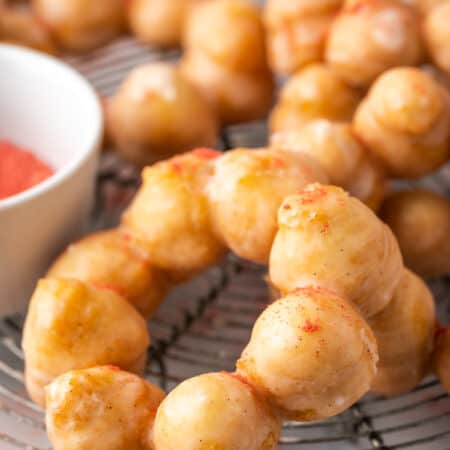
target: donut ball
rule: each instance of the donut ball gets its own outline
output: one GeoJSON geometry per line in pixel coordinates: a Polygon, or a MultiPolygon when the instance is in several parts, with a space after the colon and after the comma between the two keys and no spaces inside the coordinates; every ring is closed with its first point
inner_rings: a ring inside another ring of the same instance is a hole
{"type": "Polygon", "coordinates": [[[340,121],[348,121],[352,119],[355,110],[360,100],[360,94],[354,89],[346,85],[333,69],[322,64],[312,64],[296,73],[285,85],[282,89],[279,100],[272,111],[270,118],[269,127],[272,133],[288,130],[297,130],[312,120],[321,118],[340,121]]]}
{"type": "Polygon", "coordinates": [[[450,1],[448,0],[436,4],[435,6],[431,8],[425,17],[424,26],[424,34],[428,49],[435,64],[441,69],[450,75],[450,48],[448,44],[450,41],[450,29],[448,25],[450,20],[450,1]]]}
{"type": "Polygon", "coordinates": [[[198,3],[206,0],[130,0],[128,10],[128,18],[131,31],[139,40],[147,44],[153,45],[165,48],[179,47],[181,43],[185,23],[192,7],[198,3]]]}
{"type": "Polygon", "coordinates": [[[216,161],[215,174],[208,189],[211,202],[213,225],[217,232],[232,251],[243,258],[259,263],[267,264],[272,244],[277,228],[277,210],[286,196],[296,192],[312,182],[326,182],[327,178],[319,165],[307,155],[273,149],[238,149],[227,153],[216,161]]]}
{"type": "Polygon", "coordinates": [[[325,54],[325,59],[339,74],[346,82],[359,87],[367,87],[381,74],[392,67],[407,65],[418,65],[424,58],[424,51],[421,34],[419,17],[413,9],[394,0],[359,0],[349,2],[333,23],[329,32],[325,54]]]}
{"type": "Polygon", "coordinates": [[[267,33],[267,47],[270,66],[275,72],[281,75],[291,74],[306,64],[323,60],[325,40],[332,21],[344,2],[343,0],[268,0],[265,5],[264,20],[267,33]]]}
{"type": "Polygon", "coordinates": [[[348,408],[369,390],[376,371],[376,365],[378,357],[376,341],[368,325],[353,306],[335,293],[322,288],[306,287],[297,289],[269,306],[255,322],[250,341],[237,364],[238,370],[247,379],[280,410],[284,418],[299,421],[321,420],[338,414],[348,408]]]}
{"type": "Polygon", "coordinates": [[[119,153],[127,159],[139,165],[145,165],[192,149],[198,146],[213,146],[217,140],[217,122],[212,110],[196,88],[186,80],[175,66],[169,63],[153,62],[134,69],[120,87],[117,93],[110,99],[108,107],[108,123],[111,135],[118,148],[119,153]]]}
{"type": "Polygon", "coordinates": [[[271,106],[273,95],[273,79],[267,64],[265,53],[265,38],[260,11],[257,7],[244,0],[216,0],[209,2],[204,2],[193,10],[187,23],[184,41],[185,52],[181,64],[182,73],[198,88],[213,107],[222,124],[227,124],[255,120],[265,117],[271,106]]]}
{"type": "Polygon", "coordinates": [[[438,376],[441,383],[446,391],[450,393],[450,327],[447,327],[438,337],[435,351],[434,356],[434,365],[435,371],[438,376]]]}
{"type": "Polygon", "coordinates": [[[415,388],[425,376],[429,366],[433,345],[436,321],[434,299],[426,284],[416,275],[406,269],[392,299],[385,309],[370,319],[368,322],[377,340],[379,356],[378,371],[372,385],[372,390],[377,393],[388,396],[399,395],[415,388]]]}
{"type": "Polygon", "coordinates": [[[364,317],[371,317],[385,308],[391,299],[403,272],[403,263],[399,247],[391,231],[367,206],[338,187],[312,184],[298,194],[287,197],[279,209],[278,218],[278,231],[273,244],[270,257],[270,277],[273,284],[286,293],[300,286],[310,285],[321,286],[334,291],[357,306],[364,317]]]}
{"type": "Polygon", "coordinates": [[[70,370],[87,368],[99,365],[113,364],[131,372],[142,373],[145,365],[146,353],[150,340],[146,323],[137,311],[119,295],[108,289],[100,289],[75,279],[50,278],[40,280],[32,297],[25,323],[22,345],[25,358],[25,379],[28,392],[31,398],[40,405],[44,404],[44,387],[58,376],[70,370]]]}
{"type": "Polygon", "coordinates": [[[155,450],[188,450],[209,449],[232,450],[272,450],[276,448],[280,430],[280,421],[274,412],[246,381],[234,374],[222,372],[205,374],[186,380],[176,387],[165,399],[161,404],[158,410],[154,426],[154,436],[153,443],[155,450]]]}
{"type": "Polygon", "coordinates": [[[47,273],[47,277],[73,278],[88,282],[92,285],[114,291],[130,302],[144,317],[149,318],[156,310],[168,292],[169,282],[167,275],[161,270],[151,265],[149,255],[132,236],[117,229],[94,233],[70,245],[54,263],[47,273]]]}
{"type": "Polygon", "coordinates": [[[165,394],[156,386],[132,374],[125,372],[114,366],[101,366],[87,369],[71,371],[55,379],[46,389],[46,419],[47,431],[54,450],[148,450],[145,441],[157,409],[165,394]]]}
{"type": "Polygon", "coordinates": [[[124,28],[125,19],[125,0],[32,0],[33,7],[38,17],[48,27],[60,46],[69,51],[79,52],[91,50],[105,44],[122,32],[124,28]]]}
{"type": "Polygon", "coordinates": [[[43,52],[52,54],[56,52],[55,44],[47,28],[39,21],[38,21],[29,9],[21,9],[14,7],[7,7],[0,3],[0,42],[4,42],[29,47],[43,52]]]}
{"type": "Polygon", "coordinates": [[[429,190],[417,188],[393,193],[387,198],[380,212],[381,217],[391,228],[398,240],[406,265],[411,269],[422,276],[428,278],[438,277],[450,273],[450,203],[448,199],[429,190]]]}
{"type": "Polygon", "coordinates": [[[418,7],[421,12],[425,13],[430,10],[435,6],[448,0],[417,0],[417,5],[418,7]]]}
{"type": "Polygon", "coordinates": [[[299,151],[307,154],[316,159],[324,169],[332,184],[342,187],[352,195],[356,197],[375,210],[379,207],[386,189],[386,183],[384,175],[380,167],[370,156],[367,150],[356,138],[348,123],[331,121],[324,119],[317,119],[307,123],[302,129],[276,133],[271,136],[271,143],[276,147],[299,151]]]}
{"type": "Polygon", "coordinates": [[[429,75],[419,69],[413,68],[397,68],[384,73],[374,84],[356,112],[353,122],[353,127],[357,136],[381,162],[392,176],[402,178],[416,178],[432,172],[448,160],[450,153],[450,134],[449,127],[450,120],[449,97],[447,91],[429,75]]]}
{"type": "Polygon", "coordinates": [[[143,172],[143,184],[130,206],[122,218],[122,225],[131,234],[137,237],[148,253],[151,263],[170,272],[192,272],[203,269],[219,260],[226,252],[225,246],[212,229],[210,208],[207,193],[207,185],[214,171],[213,162],[221,153],[211,150],[205,149],[191,152],[145,168],[143,172]]]}

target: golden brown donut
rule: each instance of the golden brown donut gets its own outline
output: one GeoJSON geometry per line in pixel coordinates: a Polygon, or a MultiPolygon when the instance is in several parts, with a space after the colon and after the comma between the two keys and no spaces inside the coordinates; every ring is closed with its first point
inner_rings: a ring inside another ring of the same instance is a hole
{"type": "Polygon", "coordinates": [[[268,0],[265,5],[264,14],[264,19],[267,35],[267,45],[269,62],[272,69],[279,74],[291,74],[306,64],[322,60],[324,55],[324,45],[329,28],[344,0],[268,0]]]}
{"type": "Polygon", "coordinates": [[[372,384],[371,390],[379,394],[390,396],[399,395],[409,391],[416,387],[424,377],[429,367],[435,329],[435,308],[433,296],[424,281],[405,268],[404,273],[391,301],[384,310],[368,320],[370,326],[377,340],[379,356],[378,369],[377,374],[372,384]]]}
{"type": "Polygon", "coordinates": [[[128,13],[128,19],[131,31],[139,40],[147,44],[153,45],[165,48],[178,47],[180,46],[185,23],[192,7],[198,3],[205,0],[129,0],[128,13]]]}
{"type": "Polygon", "coordinates": [[[422,276],[428,278],[438,277],[450,273],[450,203],[448,199],[429,190],[417,188],[393,193],[387,198],[380,212],[380,216],[391,228],[398,240],[406,266],[422,276]]]}
{"type": "Polygon", "coordinates": [[[322,288],[304,287],[293,291],[285,297],[271,304],[256,321],[250,341],[237,364],[238,370],[247,379],[280,410],[284,418],[299,421],[308,421],[324,419],[338,414],[348,408],[369,390],[376,371],[376,365],[378,358],[376,341],[368,325],[353,306],[335,293],[322,288]]]}
{"type": "Polygon", "coordinates": [[[434,354],[434,368],[437,375],[441,383],[446,391],[450,393],[450,326],[446,327],[438,337],[434,354]]]}
{"type": "Polygon", "coordinates": [[[36,50],[52,54],[56,52],[55,44],[47,28],[39,21],[36,18],[29,9],[25,9],[3,6],[0,2],[0,42],[5,42],[30,47],[36,50]]]}
{"type": "Polygon", "coordinates": [[[113,366],[102,366],[88,369],[71,371],[60,376],[46,387],[46,419],[47,431],[54,450],[149,450],[146,444],[147,436],[152,427],[157,408],[165,395],[163,391],[153,384],[113,366]]]}
{"type": "Polygon", "coordinates": [[[48,27],[60,46],[69,51],[81,52],[91,50],[105,44],[122,32],[124,28],[125,18],[125,0],[119,0],[32,0],[33,7],[40,20],[48,27]]]}
{"type": "Polygon", "coordinates": [[[58,376],[70,370],[88,368],[98,365],[113,364],[132,372],[143,373],[146,360],[146,352],[150,339],[145,321],[131,305],[116,293],[106,289],[100,289],[78,280],[72,279],[55,278],[40,280],[32,297],[24,327],[22,346],[25,358],[25,381],[29,395],[36,403],[43,405],[45,400],[44,387],[58,376]]]}
{"type": "Polygon", "coordinates": [[[215,172],[208,189],[211,206],[213,227],[230,249],[239,256],[258,263],[267,264],[272,244],[277,228],[276,218],[278,209],[285,197],[296,192],[314,181],[325,183],[327,178],[319,164],[309,156],[298,153],[273,149],[235,149],[215,161],[215,172]]]}
{"type": "Polygon", "coordinates": [[[168,63],[154,62],[138,67],[130,73],[117,92],[110,100],[108,106],[108,119],[109,131],[121,154],[133,163],[144,165],[193,149],[198,146],[214,146],[217,140],[217,123],[210,107],[194,86],[185,79],[174,65],[168,63]]]}
{"type": "Polygon", "coordinates": [[[132,236],[117,229],[104,231],[92,234],[69,246],[52,265],[46,276],[52,278],[72,278],[87,282],[96,287],[110,289],[129,301],[145,318],[151,317],[166,295],[169,288],[169,281],[167,276],[164,272],[150,264],[150,259],[147,253],[132,236]]]}
{"type": "Polygon", "coordinates": [[[333,69],[323,64],[312,64],[298,72],[288,81],[281,91],[280,98],[271,113],[269,127],[272,133],[288,130],[297,130],[310,121],[321,118],[340,121],[350,121],[361,98],[358,91],[346,85],[333,69]]]}
{"type": "Polygon", "coordinates": [[[213,150],[204,149],[191,152],[145,168],[143,172],[143,184],[132,203],[121,219],[124,228],[139,239],[148,252],[151,263],[166,270],[185,273],[201,270],[218,261],[226,252],[225,246],[212,230],[209,202],[207,196],[207,185],[214,171],[214,161],[221,153],[213,150]]]}
{"type": "Polygon", "coordinates": [[[376,211],[382,202],[386,189],[386,181],[383,172],[379,166],[370,156],[367,150],[356,138],[348,123],[331,121],[324,119],[315,119],[296,131],[282,131],[271,136],[271,142],[275,147],[293,150],[308,154],[319,162],[328,176],[332,184],[342,187],[354,196],[362,201],[376,211]]]}
{"type": "Polygon", "coordinates": [[[367,96],[360,105],[354,117],[353,126],[356,135],[381,162],[392,176],[404,178],[413,178],[422,176],[433,171],[446,162],[449,158],[450,126],[450,108],[448,92],[437,82],[425,72],[415,68],[395,68],[383,74],[372,86],[367,96]]]}
{"type": "Polygon", "coordinates": [[[352,0],[339,14],[331,27],[328,37],[325,54],[326,61],[349,83],[356,86],[367,87],[381,74],[392,67],[408,65],[418,65],[424,58],[424,52],[418,15],[413,9],[394,0],[352,0]]]}
{"type": "Polygon", "coordinates": [[[153,445],[155,450],[198,450],[202,449],[233,450],[272,450],[276,448],[281,427],[279,419],[274,412],[246,381],[235,374],[222,372],[205,374],[184,381],[171,392],[160,405],[155,421],[153,445]]]}
{"type": "Polygon", "coordinates": [[[385,308],[391,299],[403,272],[403,263],[399,248],[394,236],[388,227],[380,221],[367,206],[338,187],[314,184],[307,187],[298,194],[287,197],[280,208],[278,215],[278,231],[271,250],[269,272],[272,283],[285,294],[299,286],[315,285],[330,289],[350,301],[359,308],[364,317],[371,317],[385,308]]]}
{"type": "Polygon", "coordinates": [[[429,10],[425,17],[424,24],[424,34],[428,49],[431,55],[433,61],[437,66],[448,74],[450,74],[450,49],[449,45],[450,39],[450,29],[449,25],[450,19],[450,0],[441,2],[429,9],[429,10]]]}
{"type": "Polygon", "coordinates": [[[234,123],[259,119],[264,117],[272,105],[273,81],[267,63],[265,53],[265,39],[261,16],[258,8],[245,0],[215,0],[198,5],[193,11],[188,20],[184,40],[185,53],[181,63],[183,74],[201,91],[211,104],[219,117],[222,124],[234,123]]]}

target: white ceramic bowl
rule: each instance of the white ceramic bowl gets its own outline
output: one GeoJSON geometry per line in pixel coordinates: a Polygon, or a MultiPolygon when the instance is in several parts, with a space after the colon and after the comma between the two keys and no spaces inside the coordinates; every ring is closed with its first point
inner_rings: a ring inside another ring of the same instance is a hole
{"type": "Polygon", "coordinates": [[[101,110],[96,94],[87,82],[75,71],[56,59],[28,50],[8,45],[0,45],[0,140],[7,140],[32,151],[55,170],[55,175],[30,190],[0,201],[0,316],[24,310],[38,278],[44,274],[52,258],[72,239],[80,235],[87,221],[92,205],[99,146],[103,127],[101,110]]]}

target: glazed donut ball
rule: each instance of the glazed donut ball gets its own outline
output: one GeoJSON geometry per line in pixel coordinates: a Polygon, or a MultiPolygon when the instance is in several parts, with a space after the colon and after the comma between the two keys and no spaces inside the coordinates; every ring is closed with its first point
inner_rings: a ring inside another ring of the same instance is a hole
{"type": "Polygon", "coordinates": [[[430,10],[435,6],[439,4],[448,1],[446,0],[417,0],[417,5],[420,11],[424,13],[428,12],[430,10]]]}
{"type": "Polygon", "coordinates": [[[382,312],[367,320],[377,340],[379,356],[378,372],[372,384],[372,390],[377,393],[389,396],[398,395],[410,391],[420,383],[428,370],[432,351],[436,320],[434,300],[432,294],[424,282],[409,270],[405,269],[401,280],[388,306],[382,312]]]}
{"type": "Polygon", "coordinates": [[[324,55],[324,45],[329,28],[334,18],[344,1],[340,0],[268,0],[265,5],[264,18],[267,34],[267,47],[270,66],[276,73],[286,75],[294,72],[306,64],[322,60],[324,55]]]}
{"type": "Polygon", "coordinates": [[[165,394],[156,386],[132,374],[125,372],[114,366],[102,366],[81,370],[71,371],[55,379],[46,389],[46,419],[47,431],[54,450],[149,450],[145,442],[157,409],[165,394]]]}
{"type": "Polygon", "coordinates": [[[338,414],[348,408],[369,390],[376,371],[376,365],[378,357],[376,341],[368,325],[353,306],[333,292],[320,288],[307,287],[297,289],[269,306],[256,321],[249,342],[237,364],[238,370],[247,379],[280,410],[284,418],[299,421],[321,420],[338,414]]]}
{"type": "Polygon", "coordinates": [[[312,120],[321,118],[340,121],[347,121],[352,119],[355,110],[360,100],[360,94],[354,89],[346,85],[333,69],[322,64],[312,64],[296,73],[286,84],[281,91],[280,98],[273,110],[270,117],[269,127],[272,133],[288,130],[297,130],[312,120]]]}
{"type": "Polygon", "coordinates": [[[56,52],[55,46],[53,40],[46,27],[36,19],[30,10],[3,6],[0,2],[0,42],[5,42],[30,47],[36,50],[52,54],[56,52]]]}
{"type": "Polygon", "coordinates": [[[271,107],[273,96],[273,80],[267,64],[265,53],[265,37],[259,8],[244,0],[216,0],[209,2],[205,2],[194,9],[188,19],[184,41],[185,53],[181,63],[183,73],[203,94],[213,107],[219,117],[222,124],[228,124],[259,119],[264,117],[271,107]]]}
{"type": "Polygon", "coordinates": [[[307,154],[316,159],[324,169],[332,184],[340,186],[372,208],[376,210],[382,201],[386,187],[386,181],[381,169],[370,157],[368,152],[352,133],[351,127],[348,123],[330,121],[325,119],[317,119],[310,122],[297,131],[285,131],[271,135],[271,142],[275,147],[299,151],[307,154]]]}
{"type": "Polygon", "coordinates": [[[155,450],[190,450],[209,449],[232,450],[272,450],[276,448],[280,430],[280,420],[268,406],[263,398],[259,396],[247,382],[236,375],[223,372],[206,374],[194,377],[183,382],[174,389],[161,404],[158,410],[154,426],[154,436],[153,443],[155,450]]]}
{"type": "Polygon", "coordinates": [[[414,178],[428,174],[446,162],[449,158],[450,126],[450,114],[448,93],[442,86],[426,73],[417,68],[396,68],[385,73],[376,81],[359,107],[354,117],[353,126],[356,135],[381,162],[392,176],[403,178],[414,178]]]}
{"type": "Polygon", "coordinates": [[[285,294],[299,286],[317,285],[330,289],[350,301],[359,308],[364,317],[371,317],[385,308],[391,299],[403,272],[403,263],[398,245],[390,229],[380,221],[372,211],[361,202],[338,187],[314,184],[307,187],[300,193],[286,198],[280,208],[278,215],[278,231],[273,244],[270,257],[270,276],[272,283],[285,294]]]}
{"type": "Polygon", "coordinates": [[[88,51],[105,44],[123,31],[125,20],[125,0],[32,0],[33,8],[40,19],[50,30],[59,44],[66,50],[78,52],[88,51]]]}
{"type": "Polygon", "coordinates": [[[391,228],[398,240],[406,265],[411,269],[422,276],[429,278],[441,276],[450,272],[450,203],[447,198],[425,189],[413,189],[393,193],[387,198],[380,212],[381,217],[391,228]]]}
{"type": "Polygon", "coordinates": [[[50,278],[40,280],[32,297],[25,323],[22,345],[25,357],[25,379],[28,392],[31,398],[40,405],[44,405],[44,387],[58,376],[70,370],[88,368],[98,365],[113,364],[131,372],[142,373],[146,362],[146,352],[150,339],[145,321],[133,307],[116,293],[106,289],[100,289],[75,279],[50,278]]]}
{"type": "Polygon", "coordinates": [[[231,250],[243,258],[260,263],[267,264],[272,244],[277,228],[277,211],[285,197],[296,192],[312,182],[326,182],[327,178],[320,166],[309,156],[297,153],[272,149],[238,149],[227,153],[216,161],[215,172],[208,189],[210,200],[214,228],[231,250]]]}
{"type": "Polygon", "coordinates": [[[424,58],[424,52],[418,15],[413,9],[396,1],[390,0],[358,0],[350,2],[337,17],[330,29],[325,54],[326,61],[339,73],[346,82],[359,87],[367,87],[381,74],[392,67],[407,65],[418,65],[424,58]]]}
{"type": "Polygon", "coordinates": [[[114,291],[130,302],[145,318],[149,318],[156,310],[168,292],[169,286],[168,277],[164,272],[150,264],[150,259],[147,253],[132,236],[119,230],[115,229],[92,234],[69,246],[64,252],[54,263],[47,273],[47,277],[73,278],[88,282],[92,285],[114,291]]]}
{"type": "Polygon", "coordinates": [[[108,107],[108,119],[111,135],[122,155],[130,161],[140,165],[145,165],[190,150],[198,146],[213,146],[217,140],[217,123],[211,109],[194,86],[185,79],[173,64],[156,62],[147,64],[134,69],[120,87],[117,93],[110,99],[108,107]]]}
{"type": "Polygon", "coordinates": [[[448,43],[450,42],[450,29],[448,25],[450,20],[450,1],[448,0],[439,3],[430,9],[425,18],[424,25],[424,34],[428,49],[435,64],[444,71],[450,75],[450,48],[448,43]]]}
{"type": "Polygon", "coordinates": [[[192,7],[198,3],[206,0],[130,0],[128,12],[128,18],[131,30],[136,37],[141,41],[147,44],[154,45],[165,48],[177,47],[180,46],[185,23],[192,7]]]}
{"type": "Polygon", "coordinates": [[[143,172],[143,184],[130,206],[121,219],[126,230],[140,240],[150,257],[151,263],[168,271],[183,272],[191,272],[201,270],[218,261],[226,252],[225,246],[212,230],[209,204],[207,194],[207,185],[214,171],[213,161],[219,156],[221,152],[205,149],[191,152],[145,168],[143,172]]]}
{"type": "Polygon", "coordinates": [[[446,390],[446,391],[450,393],[450,327],[447,327],[443,332],[438,338],[434,355],[434,365],[435,371],[440,380],[441,383],[446,390]]]}

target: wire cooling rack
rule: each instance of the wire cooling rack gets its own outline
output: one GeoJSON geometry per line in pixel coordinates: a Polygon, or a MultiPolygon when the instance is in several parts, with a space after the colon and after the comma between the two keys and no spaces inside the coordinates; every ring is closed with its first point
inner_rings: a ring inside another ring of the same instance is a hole
{"type": "MultiPolygon", "coordinates": [[[[230,256],[221,264],[209,270],[199,278],[174,290],[149,325],[152,339],[147,370],[148,378],[169,390],[183,380],[194,375],[210,371],[233,370],[235,361],[248,340],[254,320],[268,302],[268,291],[263,279],[265,269],[230,256]]],[[[286,423],[278,447],[287,449],[336,450],[403,449],[450,450],[450,398],[431,375],[414,391],[393,399],[367,396],[343,414],[323,422],[308,424],[286,423]]],[[[23,317],[16,316],[0,321],[0,450],[51,450],[50,445],[46,437],[43,411],[28,399],[23,382],[23,356],[20,346],[23,317]]],[[[128,71],[138,64],[153,60],[176,60],[180,55],[176,52],[156,52],[140,46],[130,39],[124,39],[81,58],[71,58],[67,61],[80,70],[93,84],[102,95],[110,96],[128,71]]],[[[92,219],[92,229],[107,228],[116,224],[121,211],[130,200],[139,184],[139,174],[134,168],[122,162],[114,154],[107,154],[103,157],[98,177],[97,206],[92,219]]],[[[223,132],[221,146],[225,150],[231,147],[264,145],[266,138],[264,123],[255,123],[227,129],[223,132]]],[[[438,303],[439,317],[446,324],[450,316],[450,278],[443,278],[433,283],[432,287],[438,303]]],[[[424,182],[429,186],[450,196],[450,166],[424,182]]]]}

